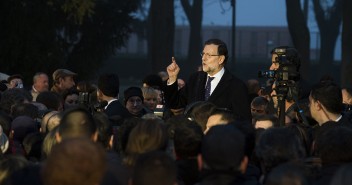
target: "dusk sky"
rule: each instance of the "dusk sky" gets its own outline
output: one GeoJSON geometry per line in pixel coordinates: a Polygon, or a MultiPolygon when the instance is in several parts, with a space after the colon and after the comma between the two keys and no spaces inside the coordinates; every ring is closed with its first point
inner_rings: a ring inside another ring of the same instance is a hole
{"type": "MultiPolygon", "coordinates": [[[[286,6],[284,0],[236,0],[236,26],[287,26],[286,13],[286,6]]],[[[203,0],[203,25],[225,25],[232,26],[232,8],[230,2],[232,0],[203,0]]],[[[308,26],[311,33],[311,47],[313,48],[318,47],[317,39],[319,39],[318,30],[315,19],[313,11],[312,4],[310,4],[309,14],[308,19],[308,26]]],[[[175,12],[176,24],[182,25],[183,24],[188,24],[187,19],[180,4],[179,0],[176,0],[176,7],[175,12]]],[[[341,37],[339,37],[336,44],[335,53],[335,59],[341,59],[341,37]]]]}
{"type": "MultiPolygon", "coordinates": [[[[286,6],[284,0],[236,0],[236,26],[287,26],[286,15],[286,6]]],[[[203,4],[203,25],[227,25],[231,26],[232,22],[232,7],[229,0],[204,0],[203,4]]],[[[187,19],[180,4],[179,0],[176,0],[176,20],[177,24],[188,24],[187,19]]],[[[310,13],[308,21],[309,26],[311,30],[317,30],[314,15],[310,4],[310,13]]]]}
{"type": "MultiPolygon", "coordinates": [[[[285,10],[286,12],[285,4],[285,0],[236,0],[237,21],[236,25],[267,25],[278,26],[287,25],[286,23],[285,10]]],[[[204,0],[203,11],[203,25],[232,25],[232,7],[229,0],[224,2],[224,0],[204,0]]],[[[176,5],[176,19],[178,24],[187,23],[183,21],[185,17],[182,8],[180,4],[176,5]]],[[[180,3],[177,0],[176,3],[180,3]]]]}

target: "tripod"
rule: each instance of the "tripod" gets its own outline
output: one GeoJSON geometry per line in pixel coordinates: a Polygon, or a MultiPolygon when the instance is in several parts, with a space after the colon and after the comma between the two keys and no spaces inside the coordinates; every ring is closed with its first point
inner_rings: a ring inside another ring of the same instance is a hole
{"type": "Polygon", "coordinates": [[[288,98],[288,94],[290,96],[290,100],[291,98],[294,102],[293,106],[295,106],[296,113],[298,113],[301,119],[301,123],[305,126],[308,127],[310,126],[308,121],[305,115],[304,116],[304,112],[301,108],[298,101],[297,94],[296,96],[294,92],[293,94],[293,88],[297,88],[297,84],[295,82],[291,82],[283,81],[282,82],[278,82],[278,86],[276,87],[277,91],[278,105],[279,124],[280,126],[284,126],[285,124],[286,110],[286,102],[288,98]]]}

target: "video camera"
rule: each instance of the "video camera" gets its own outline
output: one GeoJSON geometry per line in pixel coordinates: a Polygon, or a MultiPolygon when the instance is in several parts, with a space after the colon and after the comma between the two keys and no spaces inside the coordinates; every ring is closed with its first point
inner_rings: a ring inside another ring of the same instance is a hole
{"type": "Polygon", "coordinates": [[[300,80],[300,75],[298,71],[299,70],[296,64],[291,61],[288,60],[287,55],[287,48],[278,48],[273,51],[273,54],[275,54],[278,56],[275,58],[275,62],[279,64],[279,68],[277,70],[259,71],[258,73],[258,77],[261,78],[266,78],[273,79],[280,82],[281,81],[296,81],[300,80]]]}
{"type": "Polygon", "coordinates": [[[109,103],[106,101],[101,101],[103,102],[95,101],[93,100],[92,93],[86,92],[80,92],[79,95],[78,101],[79,105],[86,108],[93,114],[96,112],[101,112],[105,109],[103,108],[109,103]]]}

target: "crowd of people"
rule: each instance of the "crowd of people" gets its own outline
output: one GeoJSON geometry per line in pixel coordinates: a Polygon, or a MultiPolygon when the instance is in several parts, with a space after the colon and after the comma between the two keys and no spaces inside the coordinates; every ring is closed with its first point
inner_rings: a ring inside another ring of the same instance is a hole
{"type": "Polygon", "coordinates": [[[57,69],[50,78],[45,72],[38,72],[33,77],[32,89],[25,89],[23,84],[24,78],[19,74],[12,75],[0,82],[0,184],[9,185],[99,185],[175,185],[213,185],[255,185],[259,184],[276,185],[307,185],[311,184],[324,185],[339,185],[352,183],[352,131],[352,116],[350,112],[352,101],[351,87],[340,88],[332,78],[324,77],[314,85],[308,86],[297,77],[301,63],[298,51],[292,47],[280,46],[272,50],[272,60],[269,68],[267,84],[261,86],[257,79],[251,79],[245,82],[234,75],[225,67],[229,57],[226,44],[217,38],[205,41],[201,57],[201,70],[197,71],[184,81],[178,77],[180,69],[174,57],[164,71],[146,76],[139,86],[130,86],[120,94],[120,82],[118,74],[101,74],[93,84],[83,81],[76,83],[75,79],[78,74],[67,69],[57,69]],[[48,88],[51,80],[52,87],[48,88]]]}

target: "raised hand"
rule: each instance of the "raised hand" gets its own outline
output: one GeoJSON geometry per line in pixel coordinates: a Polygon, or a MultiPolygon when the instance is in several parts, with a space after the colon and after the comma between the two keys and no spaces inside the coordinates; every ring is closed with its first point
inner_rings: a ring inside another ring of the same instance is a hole
{"type": "Polygon", "coordinates": [[[170,84],[175,82],[177,79],[178,74],[180,70],[179,66],[178,66],[174,57],[172,57],[172,63],[167,67],[167,71],[169,78],[168,83],[170,83],[170,84]]]}

